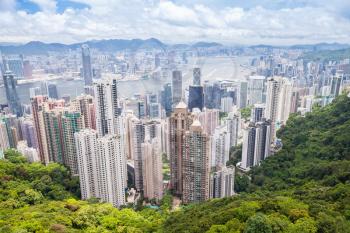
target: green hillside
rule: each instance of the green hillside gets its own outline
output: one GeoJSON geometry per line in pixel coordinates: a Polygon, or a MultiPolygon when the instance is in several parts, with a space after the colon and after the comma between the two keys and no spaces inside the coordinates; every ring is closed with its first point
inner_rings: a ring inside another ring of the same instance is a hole
{"type": "Polygon", "coordinates": [[[245,177],[236,177],[240,181],[238,190],[246,190],[231,198],[217,199],[200,204],[185,206],[176,211],[169,212],[169,197],[163,204],[159,210],[147,209],[136,211],[126,208],[119,210],[108,204],[97,204],[96,200],[78,201],[79,190],[76,179],[70,178],[67,170],[60,165],[52,164],[46,167],[40,164],[28,164],[18,155],[12,151],[6,152],[7,159],[0,162],[0,232],[167,232],[203,232],[286,233],[350,233],[350,99],[344,95],[339,97],[329,106],[318,109],[304,117],[295,115],[291,117],[286,126],[277,133],[283,142],[283,149],[263,162],[261,166],[253,169],[250,173],[250,181],[245,177]]]}

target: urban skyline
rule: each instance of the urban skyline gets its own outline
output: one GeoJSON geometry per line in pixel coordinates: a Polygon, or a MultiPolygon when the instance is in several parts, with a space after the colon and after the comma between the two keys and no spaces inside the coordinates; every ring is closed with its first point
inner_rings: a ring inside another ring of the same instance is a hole
{"type": "Polygon", "coordinates": [[[0,232],[180,232],[309,233],[327,232],[342,233],[350,232],[350,178],[349,174],[350,88],[350,4],[337,0],[331,4],[322,0],[274,1],[270,0],[234,1],[133,0],[129,2],[101,0],[2,0],[0,6],[0,40],[0,53],[0,203],[1,209],[0,232]]]}

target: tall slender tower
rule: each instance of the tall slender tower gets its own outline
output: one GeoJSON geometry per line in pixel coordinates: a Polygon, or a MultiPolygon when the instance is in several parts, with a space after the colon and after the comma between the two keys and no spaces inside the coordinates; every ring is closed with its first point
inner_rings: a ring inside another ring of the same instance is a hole
{"type": "Polygon", "coordinates": [[[100,137],[109,134],[116,134],[120,135],[121,125],[119,98],[118,88],[117,81],[114,77],[110,79],[98,80],[94,85],[95,104],[96,112],[96,127],[100,137]]]}
{"type": "Polygon", "coordinates": [[[275,77],[270,79],[267,81],[267,96],[266,101],[265,118],[271,120],[271,142],[274,142],[276,138],[276,126],[278,107],[279,97],[281,85],[281,78],[279,77],[275,77]]]}
{"type": "Polygon", "coordinates": [[[14,75],[11,71],[7,70],[3,75],[3,81],[5,89],[8,105],[11,111],[18,116],[18,117],[23,115],[23,113],[21,105],[19,98],[17,94],[16,87],[16,80],[14,79],[14,75]]]}
{"type": "Polygon", "coordinates": [[[240,116],[239,112],[233,113],[235,112],[230,112],[226,120],[227,129],[230,135],[230,146],[228,147],[236,146],[237,144],[240,128],[240,116]]]}
{"type": "Polygon", "coordinates": [[[71,102],[73,110],[80,112],[84,122],[84,127],[87,128],[96,129],[96,125],[95,112],[95,108],[93,98],[91,95],[81,95],[77,97],[71,102]]]}
{"type": "Polygon", "coordinates": [[[78,161],[76,147],[74,137],[74,133],[78,132],[84,128],[84,125],[82,117],[80,113],[78,112],[70,111],[66,111],[62,117],[62,130],[64,146],[65,155],[64,158],[64,164],[70,168],[72,174],[74,175],[78,175],[78,161]]]}
{"type": "Polygon", "coordinates": [[[227,161],[229,160],[230,142],[230,134],[227,129],[228,128],[224,125],[217,127],[212,137],[211,144],[212,142],[211,153],[211,162],[210,166],[213,167],[221,166],[225,166],[227,161]]]}
{"type": "Polygon", "coordinates": [[[181,196],[183,188],[183,173],[182,175],[183,167],[182,169],[183,163],[183,149],[185,132],[189,130],[189,128],[193,121],[193,115],[187,111],[187,106],[184,102],[180,102],[176,107],[169,120],[169,128],[170,126],[169,135],[169,144],[170,156],[171,186],[175,194],[181,196]]]}
{"type": "Polygon", "coordinates": [[[143,169],[142,168],[143,174],[143,180],[144,196],[147,198],[152,199],[154,198],[158,200],[162,199],[163,193],[163,185],[162,164],[162,160],[160,148],[159,138],[155,138],[151,139],[147,138],[144,143],[141,144],[142,149],[143,169]]]}
{"type": "Polygon", "coordinates": [[[100,194],[100,197],[103,201],[111,203],[118,208],[126,203],[125,197],[125,191],[127,187],[127,177],[126,162],[125,157],[123,151],[123,146],[119,136],[113,135],[108,135],[97,139],[97,150],[99,169],[98,182],[100,194]]]}
{"type": "Polygon", "coordinates": [[[144,126],[140,120],[138,118],[134,117],[131,121],[130,135],[131,147],[131,156],[134,160],[135,176],[135,187],[137,191],[143,191],[143,177],[142,166],[143,168],[142,161],[143,163],[142,156],[142,150],[141,145],[144,141],[144,126]]]}
{"type": "Polygon", "coordinates": [[[201,84],[201,69],[199,68],[194,68],[193,71],[193,85],[196,86],[200,86],[201,84]]]}
{"type": "Polygon", "coordinates": [[[54,109],[48,110],[43,112],[45,129],[46,136],[48,149],[49,161],[52,161],[63,164],[65,155],[64,144],[62,125],[62,118],[63,110],[64,109],[60,108],[58,109],[54,109]]]}
{"type": "Polygon", "coordinates": [[[182,98],[182,75],[181,71],[177,71],[177,70],[172,72],[172,102],[175,107],[181,100],[182,98]]]}
{"type": "Polygon", "coordinates": [[[190,130],[185,133],[183,148],[183,157],[182,166],[183,172],[183,202],[186,203],[200,202],[209,199],[209,136],[205,133],[204,133],[201,125],[199,121],[196,119],[190,127],[190,130]]]}
{"type": "Polygon", "coordinates": [[[85,200],[93,197],[100,198],[98,181],[99,171],[99,165],[97,159],[97,131],[90,129],[85,129],[81,131],[74,134],[74,138],[75,137],[78,166],[80,184],[81,196],[85,200]]]}
{"type": "Polygon", "coordinates": [[[91,61],[90,50],[88,45],[87,44],[83,44],[85,45],[82,45],[82,62],[83,68],[82,68],[84,80],[86,86],[91,86],[92,84],[92,74],[91,61]]]}
{"type": "Polygon", "coordinates": [[[31,101],[33,118],[38,142],[38,145],[39,157],[42,163],[48,164],[49,162],[49,158],[46,139],[47,140],[46,136],[44,120],[43,113],[44,109],[44,105],[48,98],[47,96],[36,96],[31,99],[31,101]]]}

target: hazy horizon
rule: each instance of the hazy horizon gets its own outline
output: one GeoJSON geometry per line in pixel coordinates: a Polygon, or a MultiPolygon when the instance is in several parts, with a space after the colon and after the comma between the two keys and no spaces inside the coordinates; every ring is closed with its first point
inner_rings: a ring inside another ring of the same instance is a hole
{"type": "Polygon", "coordinates": [[[187,43],[195,41],[213,41],[224,44],[253,45],[265,44],[277,45],[312,44],[327,42],[348,43],[350,39],[350,2],[336,0],[331,3],[324,0],[299,0],[295,1],[287,0],[274,1],[270,0],[244,2],[236,0],[231,1],[223,0],[215,1],[211,0],[193,1],[174,0],[170,1],[166,0],[130,0],[127,4],[122,1],[96,0],[1,0],[0,5],[0,41],[8,42],[23,43],[31,41],[42,41],[46,43],[58,42],[68,44],[91,40],[98,40],[108,38],[130,39],[135,38],[156,38],[167,43],[187,43]]]}

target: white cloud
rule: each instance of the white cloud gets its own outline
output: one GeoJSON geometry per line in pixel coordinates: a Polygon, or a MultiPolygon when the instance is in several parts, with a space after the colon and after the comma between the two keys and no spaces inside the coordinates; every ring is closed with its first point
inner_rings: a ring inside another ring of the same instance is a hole
{"type": "Polygon", "coordinates": [[[16,5],[16,1],[14,0],[1,0],[0,3],[0,12],[3,11],[12,11],[14,10],[16,5]]]}
{"type": "MultiPolygon", "coordinates": [[[[52,0],[31,0],[38,4],[43,11],[32,14],[21,11],[15,11],[10,0],[0,0],[0,9],[7,9],[0,12],[0,41],[17,42],[26,42],[32,40],[39,40],[49,42],[61,42],[70,43],[94,39],[123,38],[144,38],[155,37],[168,42],[187,42],[205,40],[225,43],[256,44],[264,43],[279,44],[311,43],[320,42],[350,42],[350,19],[340,13],[345,10],[335,6],[327,7],[306,5],[301,7],[271,9],[259,6],[246,9],[239,7],[230,7],[212,8],[204,4],[185,5],[167,1],[150,0],[146,1],[138,0],[131,0],[127,2],[120,0],[74,0],[89,5],[87,9],[68,9],[61,13],[56,12],[56,2],[52,0]],[[8,1],[8,6],[4,7],[4,1],[8,1]]],[[[336,3],[343,8],[347,6],[340,1],[336,3]]]]}

